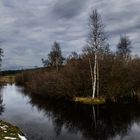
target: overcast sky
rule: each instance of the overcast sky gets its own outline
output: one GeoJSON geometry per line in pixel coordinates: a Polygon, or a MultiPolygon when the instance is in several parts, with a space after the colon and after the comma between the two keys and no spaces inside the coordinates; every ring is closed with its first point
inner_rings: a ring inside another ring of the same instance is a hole
{"type": "Polygon", "coordinates": [[[133,47],[133,53],[140,55],[140,0],[0,0],[0,47],[3,48],[5,57],[3,59],[3,69],[11,69],[32,66],[41,66],[41,58],[46,58],[50,50],[51,46],[55,40],[59,42],[61,46],[64,55],[68,55],[70,52],[75,51],[80,52],[82,48],[86,43],[87,36],[88,32],[88,18],[92,8],[97,8],[99,13],[102,15],[103,22],[106,27],[105,29],[109,37],[109,42],[113,51],[121,35],[128,35],[132,41],[133,47]]]}

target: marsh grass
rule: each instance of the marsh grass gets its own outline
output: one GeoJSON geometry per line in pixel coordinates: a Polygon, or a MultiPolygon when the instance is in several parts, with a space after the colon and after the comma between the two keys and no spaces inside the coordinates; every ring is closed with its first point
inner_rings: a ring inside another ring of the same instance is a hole
{"type": "Polygon", "coordinates": [[[94,98],[94,99],[90,97],[76,97],[73,99],[76,103],[77,102],[85,104],[95,104],[96,105],[101,104],[105,104],[106,102],[107,101],[103,98],[94,98]]]}
{"type": "Polygon", "coordinates": [[[11,75],[10,76],[8,75],[6,76],[1,76],[0,79],[0,83],[14,83],[15,81],[15,76],[11,75]]]}

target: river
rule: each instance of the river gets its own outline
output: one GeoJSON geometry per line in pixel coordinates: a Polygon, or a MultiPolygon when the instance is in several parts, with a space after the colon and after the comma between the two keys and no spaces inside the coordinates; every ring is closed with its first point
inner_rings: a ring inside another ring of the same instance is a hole
{"type": "Polygon", "coordinates": [[[106,105],[98,106],[82,105],[78,104],[62,102],[50,101],[42,99],[38,97],[29,96],[24,90],[23,88],[12,85],[6,85],[0,89],[0,119],[7,121],[21,128],[25,135],[28,140],[140,140],[140,105],[118,105],[104,106],[106,105]]]}

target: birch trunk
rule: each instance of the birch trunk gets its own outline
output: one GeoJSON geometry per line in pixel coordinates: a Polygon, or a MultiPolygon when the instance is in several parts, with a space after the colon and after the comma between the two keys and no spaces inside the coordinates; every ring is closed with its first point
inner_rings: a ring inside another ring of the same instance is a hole
{"type": "Polygon", "coordinates": [[[94,68],[94,76],[93,87],[93,91],[92,98],[95,98],[96,87],[97,79],[97,55],[95,51],[95,55],[94,68]]]}
{"type": "Polygon", "coordinates": [[[94,78],[92,66],[90,58],[89,59],[89,63],[91,76],[92,87],[92,91],[93,93],[94,83],[94,78]]]}
{"type": "Polygon", "coordinates": [[[97,97],[99,97],[99,85],[100,87],[99,82],[99,63],[97,58],[97,97]]]}

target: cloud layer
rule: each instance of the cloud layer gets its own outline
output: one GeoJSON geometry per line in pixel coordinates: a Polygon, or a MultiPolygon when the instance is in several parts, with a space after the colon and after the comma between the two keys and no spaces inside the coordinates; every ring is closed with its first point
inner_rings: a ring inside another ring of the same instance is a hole
{"type": "Polygon", "coordinates": [[[116,0],[118,1],[110,0],[107,1],[105,0],[48,0],[2,0],[0,2],[0,47],[4,49],[5,55],[3,62],[3,68],[7,69],[32,66],[41,66],[41,58],[47,57],[47,54],[50,50],[52,43],[56,40],[61,44],[64,55],[68,54],[72,51],[81,51],[82,47],[86,44],[86,40],[88,32],[88,16],[92,8],[97,8],[102,16],[104,22],[106,26],[106,31],[109,36],[109,41],[113,50],[119,40],[119,36],[125,34],[129,35],[133,43],[133,53],[136,54],[136,53],[140,55],[140,48],[139,50],[140,43],[139,39],[140,33],[140,8],[139,10],[140,0],[116,0]]]}

